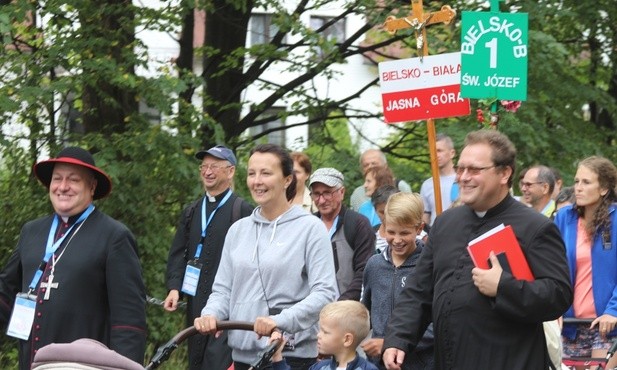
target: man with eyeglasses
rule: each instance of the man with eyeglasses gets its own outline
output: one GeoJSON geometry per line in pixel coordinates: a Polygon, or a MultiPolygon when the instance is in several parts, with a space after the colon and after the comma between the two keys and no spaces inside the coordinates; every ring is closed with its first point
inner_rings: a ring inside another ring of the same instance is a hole
{"type": "MultiPolygon", "coordinates": [[[[219,145],[207,150],[200,151],[194,156],[200,161],[199,170],[205,194],[183,210],[169,254],[167,268],[167,287],[169,292],[164,302],[164,308],[168,311],[175,311],[182,296],[187,297],[186,320],[187,326],[193,325],[194,319],[201,316],[201,312],[211,294],[212,286],[220,260],[226,234],[231,225],[236,221],[251,214],[253,207],[231,191],[237,161],[233,152],[225,146],[219,145]]],[[[189,356],[189,369],[227,369],[232,363],[231,350],[227,345],[227,336],[224,332],[220,337],[196,335],[189,338],[188,348],[189,356]]]]}
{"type": "Polygon", "coordinates": [[[515,200],[509,192],[515,170],[516,152],[514,145],[505,135],[495,130],[487,129],[468,133],[455,171],[462,205],[448,210],[435,220],[412,279],[400,294],[386,330],[383,359],[388,370],[406,368],[405,356],[416,347],[429,324],[433,322],[435,337],[435,369],[505,369],[512,370],[549,369],[550,362],[543,331],[543,322],[557,319],[570,307],[573,297],[563,240],[555,224],[539,213],[515,200]],[[491,269],[476,268],[467,250],[468,242],[501,224],[511,226],[535,278],[533,281],[518,280],[502,266],[493,252],[489,258],[491,269]]]}
{"type": "Polygon", "coordinates": [[[552,218],[555,211],[555,202],[552,198],[555,185],[555,178],[550,168],[546,166],[538,165],[529,168],[520,182],[519,185],[522,195],[522,201],[547,217],[552,218]]]}
{"type": "Polygon", "coordinates": [[[309,182],[312,199],[319,210],[315,215],[323,221],[328,231],[332,244],[338,288],[339,300],[360,300],[362,285],[363,272],[367,261],[374,252],[375,248],[375,234],[366,217],[354,211],[343,206],[343,200],[345,191],[343,174],[334,168],[320,168],[311,175],[309,182]]]}

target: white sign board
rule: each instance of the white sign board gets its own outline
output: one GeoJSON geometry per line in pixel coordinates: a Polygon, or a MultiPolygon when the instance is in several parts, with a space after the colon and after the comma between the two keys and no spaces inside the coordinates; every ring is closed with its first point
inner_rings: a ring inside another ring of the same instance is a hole
{"type": "Polygon", "coordinates": [[[461,52],[429,56],[379,63],[379,71],[384,117],[386,122],[391,123],[406,121],[422,120],[432,118],[442,118],[466,115],[470,113],[469,100],[460,97],[461,52]]]}

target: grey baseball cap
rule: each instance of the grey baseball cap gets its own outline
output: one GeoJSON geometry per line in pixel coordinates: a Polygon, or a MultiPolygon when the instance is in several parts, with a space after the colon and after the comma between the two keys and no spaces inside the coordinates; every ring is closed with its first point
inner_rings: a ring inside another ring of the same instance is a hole
{"type": "Polygon", "coordinates": [[[344,186],[344,175],[339,171],[334,168],[320,168],[315,171],[311,176],[309,182],[309,186],[311,186],[315,183],[322,183],[330,187],[338,188],[344,186]]]}

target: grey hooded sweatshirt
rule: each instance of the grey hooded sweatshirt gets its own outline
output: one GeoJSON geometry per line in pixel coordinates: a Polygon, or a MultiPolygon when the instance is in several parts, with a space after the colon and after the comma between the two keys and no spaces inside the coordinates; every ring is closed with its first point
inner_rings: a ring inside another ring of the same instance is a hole
{"type": "MultiPolygon", "coordinates": [[[[276,323],[278,328],[287,333],[295,333],[295,350],[283,352],[285,356],[308,358],[317,357],[316,339],[318,328],[317,323],[322,307],[335,299],[336,281],[332,249],[326,228],[321,220],[295,205],[272,222],[261,216],[261,207],[257,207],[249,217],[241,219],[232,225],[226,236],[220,265],[213,284],[212,292],[201,315],[211,315],[220,320],[248,321],[253,322],[258,316],[270,316],[276,323]]],[[[234,361],[249,363],[254,361],[258,352],[266,347],[268,338],[258,340],[254,332],[234,330],[229,332],[229,343],[234,361]]]]}

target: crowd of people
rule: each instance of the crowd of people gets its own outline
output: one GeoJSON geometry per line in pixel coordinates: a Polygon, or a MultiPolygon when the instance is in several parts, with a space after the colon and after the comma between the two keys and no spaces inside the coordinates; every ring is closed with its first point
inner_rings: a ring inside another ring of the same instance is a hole
{"type": "MultiPolygon", "coordinates": [[[[273,339],[282,339],[269,368],[301,370],[334,368],[408,370],[456,369],[560,369],[563,357],[604,357],[617,333],[617,169],[609,159],[594,156],[580,160],[571,186],[565,186],[559,170],[536,163],[516,173],[516,148],[504,134],[494,130],[478,130],[466,135],[458,160],[453,139],[440,133],[436,139],[441,204],[436,204],[433,177],[426,179],[417,193],[388,167],[386,156],[377,148],[365,151],[359,161],[365,184],[353,190],[348,208],[345,204],[345,175],[331,166],[313,170],[309,156],[271,144],[257,144],[248,155],[246,182],[252,201],[244,200],[232,190],[238,161],[232,150],[220,145],[196,153],[204,194],[181,211],[167,261],[165,311],[176,311],[183,300],[187,301],[186,324],[201,333],[188,339],[188,369],[245,370],[273,339]],[[491,252],[488,269],[477,267],[467,248],[470,242],[504,225],[511,228],[534,278],[517,278],[508,263],[491,252]],[[254,332],[236,331],[222,332],[216,324],[222,320],[254,322],[254,332]],[[521,195],[513,196],[515,178],[521,195]]],[[[146,344],[145,290],[135,239],[127,227],[98,210],[93,202],[111,194],[112,181],[86,150],[68,146],[55,157],[35,164],[32,172],[48,190],[54,213],[24,224],[17,247],[0,274],[0,326],[19,341],[19,368],[30,369],[38,350],[52,343],[68,343],[84,338],[93,339],[135,363],[143,363],[146,344]]],[[[617,367],[617,359],[612,358],[606,368],[617,367]]]]}

